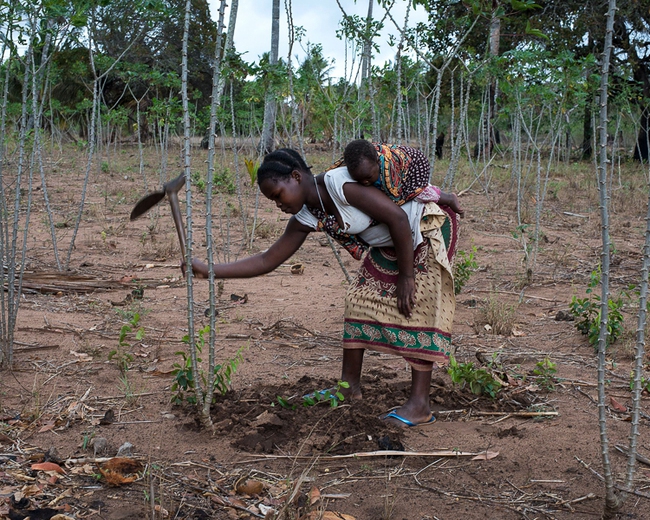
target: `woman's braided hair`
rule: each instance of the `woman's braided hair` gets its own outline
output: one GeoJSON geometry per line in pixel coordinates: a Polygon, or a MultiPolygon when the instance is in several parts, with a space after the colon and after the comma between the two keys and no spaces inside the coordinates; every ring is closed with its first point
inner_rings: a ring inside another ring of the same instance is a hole
{"type": "Polygon", "coordinates": [[[354,173],[357,169],[364,158],[371,162],[376,162],[378,159],[378,154],[376,148],[371,142],[364,139],[358,139],[350,142],[346,147],[344,151],[344,162],[350,172],[354,173]]]}
{"type": "Polygon", "coordinates": [[[259,168],[257,174],[257,181],[259,186],[264,180],[271,179],[286,179],[291,176],[292,171],[296,170],[309,173],[311,169],[297,151],[289,148],[283,148],[273,151],[265,156],[262,163],[259,168]]]}

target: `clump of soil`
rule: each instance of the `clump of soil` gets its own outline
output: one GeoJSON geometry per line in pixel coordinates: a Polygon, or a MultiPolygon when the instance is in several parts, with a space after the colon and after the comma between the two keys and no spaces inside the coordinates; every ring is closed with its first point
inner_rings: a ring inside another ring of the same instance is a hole
{"type": "MultiPolygon", "coordinates": [[[[312,406],[305,406],[303,396],[306,389],[318,389],[327,388],[328,380],[303,376],[296,382],[286,385],[262,385],[217,396],[212,418],[218,433],[228,436],[233,447],[246,452],[273,454],[288,453],[305,455],[336,454],[380,450],[397,449],[402,445],[403,428],[381,420],[383,415],[408,398],[409,382],[390,382],[371,377],[364,381],[364,399],[345,401],[334,407],[324,401],[312,406]],[[281,406],[278,396],[289,405],[281,406]]],[[[432,382],[433,413],[467,407],[469,395],[457,387],[449,386],[440,376],[432,382]]],[[[472,408],[477,409],[513,411],[515,401],[504,402],[476,396],[472,408]]]]}

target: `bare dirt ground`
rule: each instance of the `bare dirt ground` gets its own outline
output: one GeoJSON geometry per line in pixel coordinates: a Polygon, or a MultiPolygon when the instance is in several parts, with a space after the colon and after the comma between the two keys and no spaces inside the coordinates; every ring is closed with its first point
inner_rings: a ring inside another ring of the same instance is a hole
{"type": "MultiPolygon", "coordinates": [[[[543,235],[532,279],[527,284],[523,245],[512,236],[517,227],[516,206],[507,168],[495,168],[487,196],[477,182],[461,199],[466,211],[459,249],[475,248],[479,267],[458,297],[453,340],[458,361],[490,360],[495,351],[509,385],[495,401],[454,385],[444,369],[434,374],[431,393],[437,421],[429,427],[401,429],[385,424],[378,416],[406,400],[411,373],[401,358],[366,353],[362,399],[333,408],[300,406],[302,394],[332,385],[339,376],[345,279],[331,250],[318,234],[312,235],[290,264],[258,279],[226,281],[218,306],[217,356],[225,361],[245,347],[229,393],[217,396],[213,409],[214,434],[200,428],[192,406],[171,404],[172,369],[187,333],[186,284],[180,277],[178,246],[168,206],[131,224],[128,217],[133,205],[145,192],[137,167],[137,149],[119,150],[103,173],[92,173],[88,200],[69,272],[57,275],[42,197],[35,195],[28,254],[27,282],[17,322],[14,369],[0,372],[0,518],[9,517],[9,509],[40,519],[58,513],[88,519],[185,518],[189,519],[282,518],[415,519],[599,518],[604,500],[596,399],[596,360],[593,349],[570,321],[556,320],[559,311],[566,311],[573,294],[583,295],[599,257],[600,232],[593,172],[587,164],[554,175],[542,216],[543,235]],[[137,312],[146,335],[140,340],[129,334],[122,349],[132,356],[125,379],[110,352],[118,348],[119,330],[137,312]],[[486,328],[485,309],[515,309],[513,333],[499,336],[486,328]],[[536,364],[547,357],[556,365],[558,382],[549,392],[532,377],[536,364]],[[126,442],[136,466],[125,469],[105,466],[126,442]],[[294,410],[279,407],[278,395],[298,405],[294,410]],[[303,263],[303,275],[290,274],[292,263],[303,263]],[[32,466],[44,462],[56,462],[64,474],[48,466],[32,466]],[[374,453],[385,449],[403,450],[403,455],[374,453]],[[525,418],[523,412],[558,412],[525,418]]],[[[646,193],[643,171],[626,164],[613,193],[613,292],[639,281],[646,193]]],[[[629,434],[629,379],[633,338],[628,332],[610,350],[607,377],[608,430],[615,474],[622,480],[626,458],[613,447],[625,443],[629,434]]],[[[67,250],[82,183],[83,157],[68,150],[53,155],[54,170],[48,186],[62,252],[67,250]]],[[[263,250],[281,233],[287,218],[267,200],[260,200],[258,236],[251,252],[263,250]]],[[[650,518],[647,488],[650,468],[640,464],[635,494],[628,497],[619,518],[650,518]]],[[[220,208],[230,207],[233,257],[241,245],[237,197],[220,195],[220,208]]],[[[207,323],[207,281],[195,282],[194,307],[201,326],[207,323]]],[[[649,456],[648,415],[641,421],[640,454],[649,456]]],[[[636,329],[634,303],[624,309],[627,331],[636,329]]],[[[525,221],[534,222],[534,199],[528,197],[525,221]]],[[[309,155],[317,172],[330,157],[309,155]]],[[[245,186],[245,208],[254,206],[254,191],[245,186]]],[[[196,226],[197,248],[204,240],[202,226],[196,226]]],[[[159,187],[156,174],[149,175],[150,190],[159,187]]],[[[457,180],[460,188],[470,185],[472,175],[457,180]]],[[[357,265],[349,256],[343,260],[351,272],[357,265]]],[[[435,166],[439,178],[444,174],[445,161],[435,166]]],[[[641,407],[647,415],[650,401],[645,395],[641,407]]],[[[148,171],[154,171],[157,159],[151,157],[148,171]]],[[[218,240],[226,238],[224,221],[218,240]]]]}

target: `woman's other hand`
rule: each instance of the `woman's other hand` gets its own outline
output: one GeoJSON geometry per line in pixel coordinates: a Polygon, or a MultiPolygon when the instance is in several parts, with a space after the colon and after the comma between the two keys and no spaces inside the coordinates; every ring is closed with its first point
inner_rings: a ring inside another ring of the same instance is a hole
{"type": "Polygon", "coordinates": [[[399,312],[407,318],[411,317],[413,308],[416,304],[415,291],[416,293],[415,284],[415,280],[413,276],[403,276],[400,274],[397,281],[397,304],[399,312]]]}

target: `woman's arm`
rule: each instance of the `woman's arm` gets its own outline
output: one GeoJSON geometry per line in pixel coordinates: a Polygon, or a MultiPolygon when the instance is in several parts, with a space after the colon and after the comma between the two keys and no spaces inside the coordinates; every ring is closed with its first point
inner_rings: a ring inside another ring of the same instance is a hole
{"type": "Polygon", "coordinates": [[[396,251],[398,268],[397,301],[399,312],[409,318],[412,313],[412,309],[415,304],[415,284],[413,266],[414,249],[409,221],[406,213],[379,189],[372,187],[367,187],[357,183],[350,182],[344,184],[343,190],[346,198],[349,203],[375,220],[387,225],[396,251]]]}
{"type": "MultiPolygon", "coordinates": [[[[289,221],[283,235],[267,250],[262,253],[228,264],[213,264],[214,278],[246,278],[258,276],[272,271],[288,259],[301,247],[307,236],[312,230],[297,221],[293,216],[289,221]]],[[[207,278],[209,274],[208,265],[193,258],[192,267],[194,275],[201,278],[207,278]]],[[[186,266],[181,265],[184,275],[186,266]]]]}

